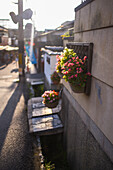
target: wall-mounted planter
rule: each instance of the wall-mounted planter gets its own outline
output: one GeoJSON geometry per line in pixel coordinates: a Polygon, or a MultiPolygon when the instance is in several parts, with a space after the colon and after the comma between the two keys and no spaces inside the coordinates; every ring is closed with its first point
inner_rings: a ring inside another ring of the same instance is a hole
{"type": "Polygon", "coordinates": [[[59,81],[53,81],[54,86],[55,85],[57,85],[61,82],[59,81]]]}
{"type": "Polygon", "coordinates": [[[84,93],[85,91],[85,87],[81,87],[81,86],[70,83],[69,84],[71,88],[74,93],[84,93]]]}
{"type": "MultiPolygon", "coordinates": [[[[76,52],[78,56],[79,56],[82,60],[84,56],[87,56],[87,72],[90,72],[91,74],[92,61],[93,47],[93,43],[76,42],[70,42],[67,44],[67,48],[75,50],[73,51],[76,52]]],[[[84,92],[84,93],[88,95],[90,94],[91,86],[91,76],[87,78],[86,85],[84,92]]]]}

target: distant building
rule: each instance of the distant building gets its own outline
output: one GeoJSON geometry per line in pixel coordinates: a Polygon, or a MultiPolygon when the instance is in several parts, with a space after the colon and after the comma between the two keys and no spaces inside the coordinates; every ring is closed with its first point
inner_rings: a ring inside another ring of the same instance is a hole
{"type": "Polygon", "coordinates": [[[63,35],[70,29],[74,28],[74,21],[67,21],[65,22],[60,26],[53,30],[49,30],[45,29],[45,32],[41,34],[37,34],[37,35],[34,39],[36,49],[37,53],[37,59],[38,61],[37,64],[38,62],[37,67],[39,73],[41,70],[41,48],[47,46],[62,46],[63,48],[63,42],[62,35],[63,35]]]}
{"type": "Polygon", "coordinates": [[[2,26],[0,26],[0,45],[8,45],[8,29],[2,26]]]}
{"type": "Polygon", "coordinates": [[[59,88],[58,86],[54,86],[53,82],[51,80],[51,73],[52,75],[55,70],[57,61],[56,59],[56,55],[61,55],[62,50],[63,52],[63,47],[59,46],[60,47],[56,46],[58,47],[54,46],[44,46],[46,47],[41,49],[43,55],[44,65],[44,69],[45,81],[45,85],[46,89],[59,88]]]}
{"type": "Polygon", "coordinates": [[[9,29],[8,31],[9,41],[9,45],[14,46],[18,46],[18,29],[9,29]]]}

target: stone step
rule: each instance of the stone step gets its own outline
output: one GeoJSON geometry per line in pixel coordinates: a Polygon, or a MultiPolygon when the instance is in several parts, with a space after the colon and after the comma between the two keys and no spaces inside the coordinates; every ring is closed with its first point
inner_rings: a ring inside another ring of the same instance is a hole
{"type": "Polygon", "coordinates": [[[61,121],[58,115],[59,114],[55,114],[53,115],[47,115],[42,117],[38,117],[29,119],[29,132],[32,133],[37,133],[39,136],[48,135],[56,134],[64,132],[63,131],[63,126],[61,121]]]}
{"type": "Polygon", "coordinates": [[[35,117],[42,116],[46,115],[53,114],[57,113],[61,111],[61,106],[60,105],[58,106],[57,107],[52,109],[47,107],[40,108],[36,109],[33,110],[31,114],[31,117],[35,117]]]}
{"type": "Polygon", "coordinates": [[[55,113],[59,113],[61,110],[61,99],[59,102],[58,106],[55,108],[51,109],[47,107],[42,103],[43,99],[42,97],[36,97],[31,99],[28,102],[28,116],[29,128],[29,132],[32,133],[37,133],[39,135],[47,135],[61,133],[63,132],[63,125],[58,114],[55,113]]]}
{"type": "Polygon", "coordinates": [[[38,80],[40,81],[32,81],[31,84],[32,86],[44,84],[44,81],[38,80]]]}
{"type": "Polygon", "coordinates": [[[36,117],[41,116],[52,114],[59,113],[61,110],[61,100],[60,100],[58,105],[57,106],[57,107],[50,109],[52,108],[44,107],[46,106],[42,103],[43,99],[44,98],[39,98],[41,97],[37,98],[37,100],[34,98],[30,99],[28,102],[28,118],[36,117]]]}

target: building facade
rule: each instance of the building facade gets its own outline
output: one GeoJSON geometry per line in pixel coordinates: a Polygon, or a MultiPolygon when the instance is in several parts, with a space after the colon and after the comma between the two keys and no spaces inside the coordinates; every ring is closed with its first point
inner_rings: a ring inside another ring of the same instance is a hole
{"type": "Polygon", "coordinates": [[[62,120],[64,124],[64,142],[67,153],[67,156],[70,167],[74,170],[112,170],[113,168],[113,113],[112,115],[113,109],[113,64],[112,60],[113,56],[113,47],[112,49],[113,41],[112,37],[113,33],[113,11],[112,13],[113,1],[111,0],[86,0],[79,6],[75,10],[75,15],[74,38],[74,42],[89,43],[93,43],[93,48],[92,65],[91,72],[92,76],[91,87],[91,92],[89,96],[85,94],[77,94],[72,91],[68,83],[62,80],[63,86],[63,100],[62,109],[63,107],[62,116],[62,120]]]}

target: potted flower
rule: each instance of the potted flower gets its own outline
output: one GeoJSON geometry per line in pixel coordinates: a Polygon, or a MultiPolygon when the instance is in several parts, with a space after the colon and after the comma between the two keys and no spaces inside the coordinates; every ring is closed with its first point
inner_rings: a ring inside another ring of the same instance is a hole
{"type": "Polygon", "coordinates": [[[62,59],[60,65],[61,63],[61,66],[63,77],[65,80],[66,81],[68,81],[73,91],[77,93],[83,93],[85,91],[86,81],[89,75],[90,76],[92,75],[88,72],[87,71],[87,56],[83,56],[85,57],[82,59],[78,57],[76,53],[73,53],[75,52],[71,49],[67,49],[67,47],[64,51],[62,59]]]}
{"type": "Polygon", "coordinates": [[[73,50],[74,49],[69,49],[66,47],[61,55],[57,55],[56,57],[57,61],[56,68],[57,73],[60,73],[61,77],[63,77],[63,73],[62,72],[64,63],[66,63],[69,59],[70,58],[75,54],[73,50]]]}
{"type": "Polygon", "coordinates": [[[51,79],[54,84],[59,84],[61,78],[60,77],[56,71],[55,70],[51,76],[51,79]]]}
{"type": "Polygon", "coordinates": [[[56,57],[57,61],[56,66],[56,71],[60,77],[61,79],[63,75],[62,73],[61,64],[61,60],[63,56],[61,55],[57,55],[56,57]]]}
{"type": "Polygon", "coordinates": [[[44,103],[46,107],[51,108],[53,108],[57,106],[59,101],[59,92],[57,92],[53,90],[48,90],[50,91],[45,91],[43,95],[41,96],[45,99],[43,99],[43,103],[44,103]]]}

